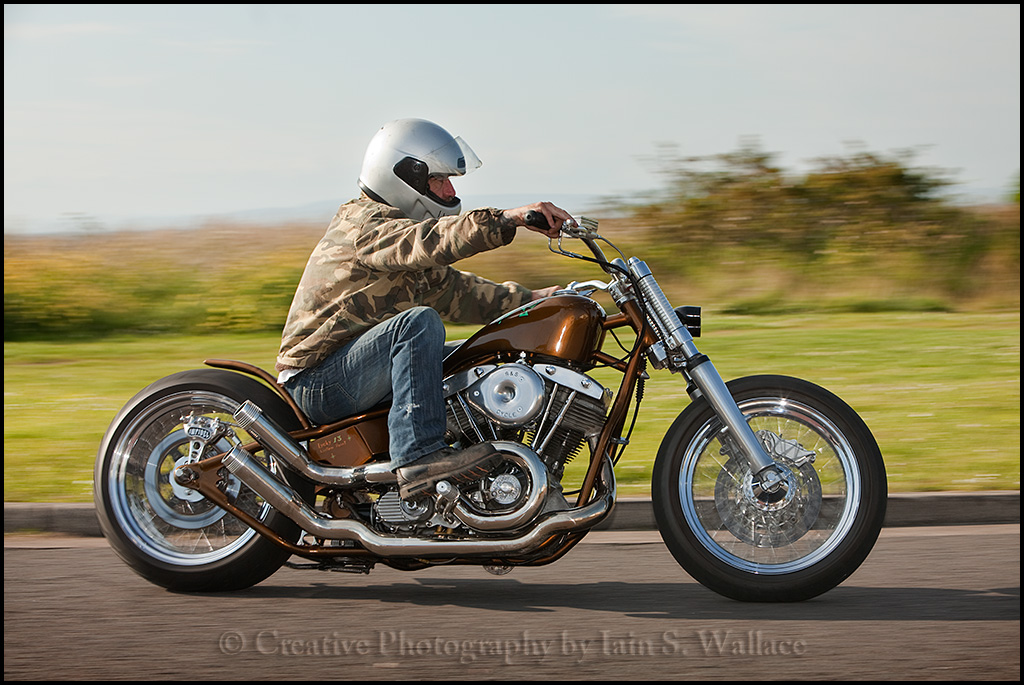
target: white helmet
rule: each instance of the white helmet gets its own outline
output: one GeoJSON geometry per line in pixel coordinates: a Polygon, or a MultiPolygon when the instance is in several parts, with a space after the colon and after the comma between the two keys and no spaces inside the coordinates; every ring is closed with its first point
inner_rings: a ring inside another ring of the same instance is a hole
{"type": "Polygon", "coordinates": [[[400,119],[384,124],[372,139],[367,149],[358,181],[359,186],[370,198],[400,209],[407,217],[418,221],[460,213],[461,201],[457,196],[447,201],[430,192],[427,178],[434,175],[446,176],[467,174],[482,165],[480,160],[461,138],[455,138],[444,129],[434,123],[419,119],[400,119]]]}

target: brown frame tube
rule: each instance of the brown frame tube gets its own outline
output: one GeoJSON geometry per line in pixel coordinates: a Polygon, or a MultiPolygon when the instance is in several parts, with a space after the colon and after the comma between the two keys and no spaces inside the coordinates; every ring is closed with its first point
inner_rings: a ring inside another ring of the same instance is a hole
{"type": "Polygon", "coordinates": [[[629,326],[640,336],[640,331],[646,332],[640,348],[625,364],[602,352],[595,352],[593,361],[605,363],[608,358],[616,362],[614,367],[623,371],[623,379],[608,417],[591,456],[589,466],[577,498],[576,506],[581,506],[589,500],[604,455],[612,456],[609,447],[613,438],[621,434],[632,398],[636,383],[640,375],[646,348],[657,341],[655,334],[646,324],[641,311],[634,302],[626,302],[622,304],[623,313],[607,318],[605,325],[605,330],[629,326]]]}

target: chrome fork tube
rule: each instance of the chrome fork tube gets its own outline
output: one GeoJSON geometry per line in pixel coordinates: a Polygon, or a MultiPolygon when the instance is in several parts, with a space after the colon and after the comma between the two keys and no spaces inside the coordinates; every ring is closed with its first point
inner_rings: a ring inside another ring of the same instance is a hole
{"type": "Polygon", "coordinates": [[[738,442],[751,467],[753,474],[757,475],[775,465],[774,461],[767,453],[742,414],[722,378],[710,360],[705,357],[703,362],[687,370],[690,377],[714,410],[728,428],[731,434],[738,442]]]}
{"type": "Polygon", "coordinates": [[[670,364],[670,368],[683,367],[689,376],[737,441],[754,474],[763,474],[764,485],[770,487],[780,478],[773,468],[774,462],[750,428],[721,376],[707,357],[698,351],[689,332],[669,303],[663,291],[644,262],[632,257],[628,263],[629,269],[636,279],[643,298],[648,305],[655,323],[670,354],[680,356],[686,361],[682,364],[670,364]]]}

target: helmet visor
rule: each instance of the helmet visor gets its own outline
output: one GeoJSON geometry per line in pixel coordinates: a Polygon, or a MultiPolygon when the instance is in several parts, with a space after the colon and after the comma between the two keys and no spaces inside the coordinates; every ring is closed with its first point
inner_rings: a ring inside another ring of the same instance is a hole
{"type": "Polygon", "coordinates": [[[481,161],[467,143],[460,137],[456,137],[445,145],[425,155],[430,174],[447,175],[466,175],[483,165],[481,161]]]}

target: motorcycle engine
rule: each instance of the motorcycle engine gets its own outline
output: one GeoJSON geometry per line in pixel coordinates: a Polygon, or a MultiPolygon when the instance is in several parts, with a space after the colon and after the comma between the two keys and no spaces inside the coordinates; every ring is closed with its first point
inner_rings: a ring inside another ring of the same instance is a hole
{"type": "Polygon", "coordinates": [[[447,407],[449,440],[466,446],[483,441],[508,440],[519,442],[536,452],[546,466],[551,482],[559,482],[566,463],[578,453],[585,443],[595,442],[603,426],[612,397],[611,393],[590,377],[564,366],[548,363],[530,365],[521,361],[496,365],[481,365],[449,377],[444,382],[444,397],[447,407]]]}
{"type": "Polygon", "coordinates": [[[383,494],[373,505],[374,520],[385,530],[401,533],[461,525],[443,511],[446,506],[462,507],[458,517],[464,525],[477,531],[489,532],[514,529],[532,519],[546,503],[546,497],[552,489],[559,491],[565,465],[589,442],[593,449],[603,427],[613,396],[595,380],[568,367],[549,363],[530,365],[523,362],[480,365],[444,379],[443,394],[447,409],[447,442],[464,448],[483,441],[502,442],[507,461],[475,485],[462,487],[458,504],[434,498],[410,503],[400,499],[397,489],[383,494]]]}

